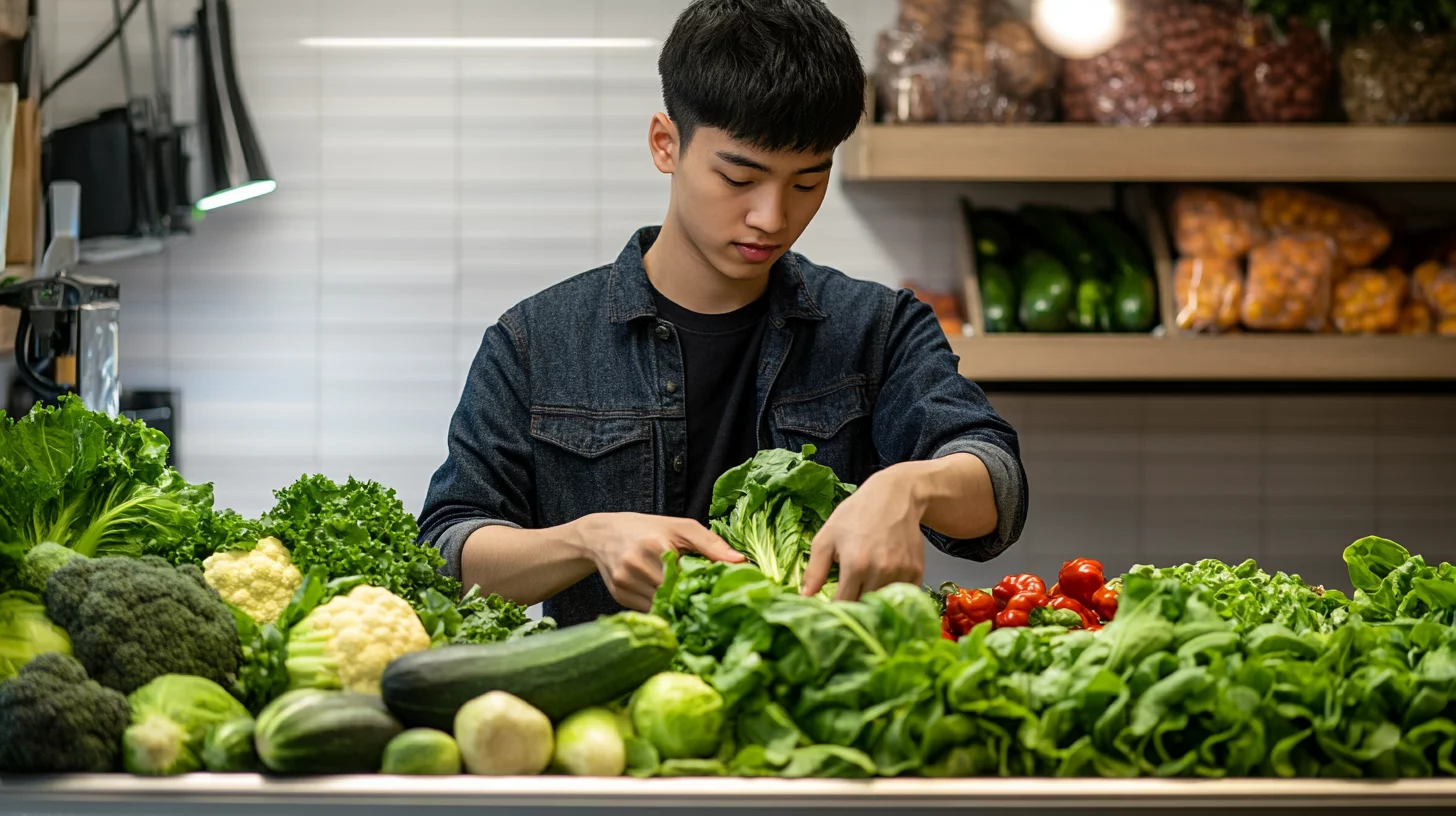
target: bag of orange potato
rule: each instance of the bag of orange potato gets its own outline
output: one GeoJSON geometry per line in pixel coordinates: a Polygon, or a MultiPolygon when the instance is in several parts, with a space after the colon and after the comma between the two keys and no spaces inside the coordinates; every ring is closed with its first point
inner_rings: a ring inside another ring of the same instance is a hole
{"type": "Polygon", "coordinates": [[[1293,232],[1316,231],[1326,234],[1335,242],[1341,261],[1351,267],[1367,267],[1389,248],[1392,238],[1390,229],[1371,211],[1363,207],[1334,199],[1317,193],[1290,187],[1270,187],[1261,191],[1258,197],[1258,210],[1263,223],[1275,232],[1293,232]]]}
{"type": "Polygon", "coordinates": [[[1239,323],[1244,284],[1241,263],[1233,259],[1181,258],[1175,267],[1174,286],[1177,312],[1176,322],[1180,330],[1191,332],[1222,332],[1234,329],[1239,323]]]}
{"type": "Polygon", "coordinates": [[[1398,267],[1385,270],[1363,269],[1351,272],[1334,285],[1331,316],[1335,329],[1343,334],[1373,334],[1394,332],[1399,328],[1402,309],[1408,289],[1407,277],[1398,267]]]}
{"type": "Polygon", "coordinates": [[[1317,232],[1283,234],[1251,251],[1241,316],[1244,326],[1252,330],[1317,332],[1324,329],[1328,320],[1334,274],[1338,264],[1335,243],[1325,235],[1317,232]]]}

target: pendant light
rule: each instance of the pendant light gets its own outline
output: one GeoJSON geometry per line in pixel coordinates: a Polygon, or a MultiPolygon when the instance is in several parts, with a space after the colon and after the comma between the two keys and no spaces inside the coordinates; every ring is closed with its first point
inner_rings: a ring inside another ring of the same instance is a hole
{"type": "Polygon", "coordinates": [[[201,117],[205,188],[195,207],[204,212],[274,192],[277,186],[269,171],[241,93],[235,66],[230,13],[227,0],[203,0],[197,15],[201,76],[201,117]]]}

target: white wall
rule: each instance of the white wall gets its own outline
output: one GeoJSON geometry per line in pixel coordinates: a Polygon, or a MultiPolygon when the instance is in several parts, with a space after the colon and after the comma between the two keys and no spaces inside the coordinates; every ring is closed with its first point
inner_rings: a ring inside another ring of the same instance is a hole
{"type": "MultiPolygon", "coordinates": [[[[682,0],[412,0],[232,0],[243,87],[280,189],[272,196],[213,214],[164,256],[104,268],[124,283],[123,378],[129,387],[175,387],[182,393],[180,463],[188,479],[216,481],[219,500],[251,514],[270,505],[269,492],[306,472],[364,476],[395,486],[411,507],[419,507],[430,474],[444,456],[444,431],[481,333],[508,306],[547,285],[612,259],[635,228],[661,219],[668,189],[643,149],[646,122],[660,106],[654,51],[522,53],[319,52],[298,45],[305,36],[666,36],[682,0]]],[[[1433,556],[1456,558],[1456,402],[1449,399],[1096,398],[998,397],[994,403],[1022,429],[1032,487],[1032,518],[1023,542],[988,568],[933,558],[930,579],[981,580],[1023,567],[1049,573],[1070,554],[1102,555],[1113,569],[1137,561],[1251,557],[1335,583],[1342,574],[1338,551],[1356,536],[1379,530],[1433,556]]],[[[885,282],[951,280],[957,195],[1095,202],[1108,198],[1105,187],[906,185],[836,185],[796,250],[851,274],[885,282]]],[[[110,17],[110,0],[43,0],[46,63],[51,76],[94,40],[110,17]]],[[[65,123],[122,99],[111,56],[54,98],[51,121],[65,123]]],[[[894,0],[829,0],[868,51],[875,31],[893,17],[894,0]]],[[[164,3],[173,19],[186,19],[192,2],[164,3]]],[[[137,53],[139,84],[147,88],[146,53],[137,53]]],[[[133,50],[143,52],[142,27],[131,27],[133,50]]]]}

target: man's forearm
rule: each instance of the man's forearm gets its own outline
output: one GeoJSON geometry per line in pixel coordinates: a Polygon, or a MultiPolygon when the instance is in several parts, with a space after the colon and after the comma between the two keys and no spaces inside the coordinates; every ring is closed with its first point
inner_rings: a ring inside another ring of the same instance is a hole
{"type": "Polygon", "coordinates": [[[501,526],[485,526],[469,535],[461,554],[461,570],[464,587],[479,584],[482,594],[495,593],[516,603],[531,605],[544,601],[593,573],[597,568],[579,539],[577,522],[551,528],[532,530],[501,526]]]}
{"type": "Polygon", "coordinates": [[[923,509],[921,519],[923,525],[944,535],[959,539],[975,539],[990,534],[997,529],[998,513],[990,475],[981,458],[969,453],[955,453],[935,460],[908,462],[890,467],[884,472],[902,480],[923,509]]]}

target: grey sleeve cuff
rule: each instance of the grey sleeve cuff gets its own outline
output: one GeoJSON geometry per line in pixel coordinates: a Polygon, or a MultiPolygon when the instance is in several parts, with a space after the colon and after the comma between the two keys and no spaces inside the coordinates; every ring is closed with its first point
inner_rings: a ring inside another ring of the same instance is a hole
{"type": "Polygon", "coordinates": [[[936,451],[931,458],[936,459],[958,453],[970,453],[981,460],[989,473],[998,519],[996,532],[976,540],[958,540],[927,530],[927,537],[941,550],[953,556],[981,561],[990,560],[1004,551],[1019,537],[1025,514],[1025,483],[1022,466],[1016,457],[998,445],[974,438],[961,438],[948,443],[936,451]]]}
{"type": "Polygon", "coordinates": [[[446,561],[443,573],[458,580],[462,579],[461,555],[468,538],[479,529],[491,526],[501,526],[520,529],[519,525],[504,520],[486,519],[474,519],[457,523],[445,529],[434,544],[446,561]]]}

